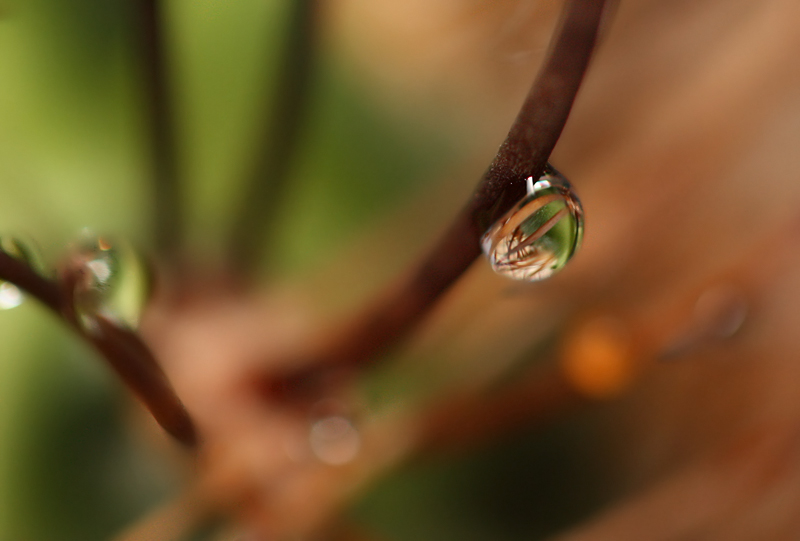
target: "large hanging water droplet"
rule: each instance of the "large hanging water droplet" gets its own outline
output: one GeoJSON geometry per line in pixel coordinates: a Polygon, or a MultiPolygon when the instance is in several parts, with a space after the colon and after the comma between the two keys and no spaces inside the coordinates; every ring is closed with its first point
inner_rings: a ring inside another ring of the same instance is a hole
{"type": "Polygon", "coordinates": [[[565,266],[580,245],[583,232],[583,213],[581,205],[567,179],[548,164],[539,180],[528,177],[528,193],[514,208],[492,225],[482,238],[482,248],[496,272],[514,279],[533,281],[546,279],[565,266]]]}
{"type": "Polygon", "coordinates": [[[78,247],[74,256],[83,270],[80,281],[75,285],[74,299],[76,316],[84,326],[91,328],[95,316],[100,315],[133,329],[138,326],[149,292],[150,281],[146,267],[137,253],[129,244],[122,242],[111,243],[103,237],[85,238],[78,247]]]}
{"type": "MultiPolygon", "coordinates": [[[[33,242],[27,241],[15,236],[0,236],[0,249],[6,254],[27,264],[31,269],[40,274],[44,274],[44,267],[43,260],[38,250],[33,242]]],[[[22,304],[25,297],[21,290],[14,284],[0,280],[0,309],[4,310],[14,308],[22,304]]]]}

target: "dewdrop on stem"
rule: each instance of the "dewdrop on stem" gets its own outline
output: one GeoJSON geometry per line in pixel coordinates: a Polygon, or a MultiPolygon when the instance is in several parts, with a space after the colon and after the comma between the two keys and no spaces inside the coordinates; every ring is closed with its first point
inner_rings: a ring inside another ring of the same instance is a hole
{"type": "Polygon", "coordinates": [[[95,316],[100,315],[130,329],[137,329],[149,292],[149,278],[143,263],[133,248],[125,242],[110,243],[108,239],[101,237],[90,237],[87,233],[76,249],[73,257],[82,269],[82,277],[75,286],[74,299],[75,313],[80,324],[88,330],[92,330],[95,316]]]}
{"type": "Polygon", "coordinates": [[[583,232],[583,209],[568,180],[548,163],[544,172],[537,180],[530,176],[527,180],[527,194],[518,204],[489,228],[481,239],[481,246],[495,272],[516,280],[536,281],[548,278],[564,267],[579,247],[583,232]]]}

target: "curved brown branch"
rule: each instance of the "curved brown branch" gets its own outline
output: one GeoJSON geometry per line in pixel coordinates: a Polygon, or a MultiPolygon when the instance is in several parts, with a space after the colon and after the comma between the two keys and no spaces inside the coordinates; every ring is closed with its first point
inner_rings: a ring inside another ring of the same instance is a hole
{"type": "Polygon", "coordinates": [[[198,442],[198,437],[192,420],[150,350],[135,333],[119,326],[101,315],[92,318],[95,325],[92,332],[86,332],[79,323],[74,312],[72,298],[75,282],[78,277],[74,269],[67,268],[62,274],[62,283],[41,276],[26,263],[0,250],[0,279],[15,284],[52,310],[98,350],[131,390],[140,398],[159,424],[172,436],[185,445],[195,447],[198,442]]]}
{"type": "Polygon", "coordinates": [[[476,239],[491,225],[515,205],[526,193],[525,179],[531,176],[537,178],[541,175],[562,131],[583,78],[597,40],[598,32],[604,11],[605,0],[572,0],[565,6],[561,29],[551,46],[551,52],[533,85],[508,135],[479,185],[467,209],[471,216],[471,222],[478,228],[473,233],[476,239]]]}
{"type": "Polygon", "coordinates": [[[310,81],[312,75],[315,48],[317,4],[314,0],[296,0],[291,3],[284,53],[277,73],[272,77],[278,84],[259,137],[258,154],[248,173],[242,198],[238,212],[234,213],[235,218],[229,243],[228,263],[234,272],[252,274],[261,259],[265,242],[269,240],[277,206],[281,199],[309,99],[310,81]]]}
{"type": "Polygon", "coordinates": [[[36,272],[26,263],[6,253],[0,249],[0,279],[14,284],[38,300],[57,313],[61,312],[63,304],[62,296],[58,286],[54,281],[43,277],[36,272]]]}
{"type": "Polygon", "coordinates": [[[137,334],[119,326],[103,316],[97,316],[94,320],[96,331],[87,337],[113,368],[129,389],[139,397],[161,427],[178,441],[193,449],[199,443],[196,429],[192,420],[151,351],[137,334]]]}
{"type": "Polygon", "coordinates": [[[480,237],[492,223],[513,207],[525,194],[527,178],[540,176],[565,124],[595,45],[606,0],[571,0],[565,5],[561,26],[553,40],[550,53],[505,140],[469,202],[440,240],[416,268],[339,333],[322,354],[306,361],[304,369],[284,377],[261,382],[271,392],[294,391],[339,377],[335,373],[363,365],[404,336],[421,320],[438,299],[467,269],[480,254],[480,237]]]}

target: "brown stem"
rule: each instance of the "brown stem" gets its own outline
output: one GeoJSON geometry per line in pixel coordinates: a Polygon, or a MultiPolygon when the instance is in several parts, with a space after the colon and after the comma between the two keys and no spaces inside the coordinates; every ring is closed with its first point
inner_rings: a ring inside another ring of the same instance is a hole
{"type": "Polygon", "coordinates": [[[79,256],[65,261],[60,270],[60,283],[62,303],[61,315],[88,341],[97,349],[130,390],[139,397],[161,427],[180,442],[191,448],[198,446],[198,437],[194,424],[153,354],[147,346],[135,332],[96,311],[82,316],[76,313],[76,292],[87,287],[85,260],[79,256]]]}
{"type": "Polygon", "coordinates": [[[526,178],[540,176],[561,133],[583,77],[596,42],[606,0],[571,0],[565,5],[560,29],[553,40],[550,53],[505,140],[469,202],[440,240],[416,268],[378,301],[363,312],[328,345],[323,354],[307,360],[303,369],[281,378],[262,381],[270,391],[291,391],[329,378],[327,372],[364,365],[408,333],[426,314],[440,296],[460,277],[480,254],[480,237],[492,223],[512,208],[526,193],[526,178]]]}
{"type": "Polygon", "coordinates": [[[169,82],[169,77],[165,56],[163,20],[159,0],[138,0],[139,12],[139,35],[141,55],[143,64],[146,100],[145,107],[148,123],[150,150],[153,163],[153,196],[156,245],[165,261],[175,261],[180,255],[182,240],[183,207],[180,195],[180,182],[176,156],[176,143],[173,108],[169,82]]]}
{"type": "Polygon", "coordinates": [[[96,327],[88,337],[94,346],[98,349],[127,386],[139,397],[161,427],[178,441],[190,448],[196,447],[198,443],[198,435],[192,420],[151,351],[135,333],[119,326],[103,316],[97,316],[92,320],[96,327]]]}
{"type": "Polygon", "coordinates": [[[548,159],[560,136],[583,78],[596,42],[606,0],[570,0],[565,7],[560,30],[551,45],[551,52],[533,85],[509,133],[478,187],[468,208],[477,230],[473,232],[476,239],[526,194],[526,179],[532,176],[537,179],[543,172],[548,159]]]}
{"type": "Polygon", "coordinates": [[[79,270],[66,268],[62,274],[61,283],[42,277],[24,262],[0,250],[0,279],[16,285],[51,309],[74,328],[84,338],[97,348],[111,366],[151,412],[159,424],[170,434],[186,446],[196,447],[198,440],[193,422],[149,349],[135,333],[119,326],[102,316],[92,318],[95,325],[93,332],[85,332],[75,315],[73,304],[73,294],[76,281],[80,279],[79,270]]]}
{"type": "Polygon", "coordinates": [[[43,277],[36,272],[26,263],[0,250],[0,279],[12,283],[22,289],[54,311],[60,313],[63,305],[62,296],[58,286],[54,281],[43,277]]]}
{"type": "Polygon", "coordinates": [[[315,0],[294,0],[291,4],[284,54],[277,72],[273,77],[278,84],[259,137],[258,154],[249,172],[239,210],[234,213],[235,218],[229,244],[229,263],[234,272],[252,274],[260,261],[274,225],[277,207],[281,199],[297,144],[304,114],[309,100],[310,80],[312,75],[316,35],[315,28],[317,6],[315,0]]]}

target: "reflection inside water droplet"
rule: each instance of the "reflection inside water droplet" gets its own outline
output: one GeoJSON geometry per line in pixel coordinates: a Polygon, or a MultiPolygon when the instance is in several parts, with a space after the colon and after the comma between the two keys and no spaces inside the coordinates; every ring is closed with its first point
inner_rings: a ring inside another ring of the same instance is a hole
{"type": "Polygon", "coordinates": [[[496,272],[514,279],[533,281],[545,279],[564,267],[580,245],[583,231],[583,213],[581,205],[567,180],[548,164],[542,176],[535,183],[532,176],[527,179],[528,193],[516,206],[489,228],[482,238],[482,248],[496,272]]]}
{"type": "Polygon", "coordinates": [[[76,314],[85,327],[91,329],[95,316],[99,314],[131,328],[137,328],[149,290],[149,278],[144,265],[138,255],[132,247],[124,242],[110,243],[106,238],[86,236],[76,249],[75,258],[84,269],[83,278],[76,284],[74,297],[76,314]]]}
{"type": "Polygon", "coordinates": [[[106,284],[112,275],[111,262],[103,259],[96,259],[86,263],[86,266],[89,268],[98,284],[106,284]]]}
{"type": "Polygon", "coordinates": [[[0,309],[5,310],[14,308],[22,304],[24,300],[22,292],[14,285],[8,282],[0,282],[0,309]]]}
{"type": "Polygon", "coordinates": [[[356,458],[361,446],[361,440],[359,432],[349,419],[339,416],[330,416],[316,421],[312,424],[309,435],[309,444],[314,455],[322,462],[332,465],[342,465],[350,462],[356,458]]]}

